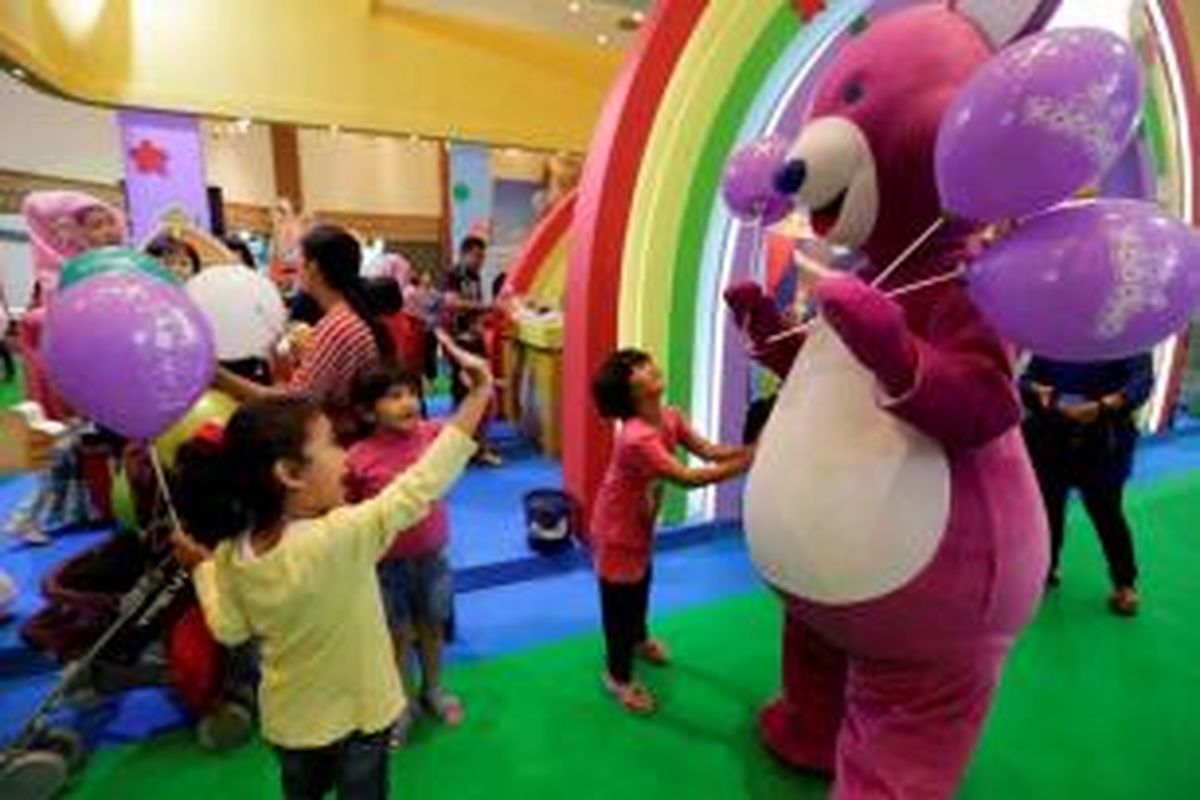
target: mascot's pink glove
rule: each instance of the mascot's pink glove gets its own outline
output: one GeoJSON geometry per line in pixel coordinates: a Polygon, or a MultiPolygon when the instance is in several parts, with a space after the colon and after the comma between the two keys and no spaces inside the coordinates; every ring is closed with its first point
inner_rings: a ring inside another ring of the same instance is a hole
{"type": "Polygon", "coordinates": [[[961,291],[952,289],[934,306],[924,336],[916,336],[908,327],[903,309],[893,300],[855,277],[841,276],[818,280],[812,291],[824,317],[857,360],[875,375],[886,396],[881,400],[887,410],[948,447],[958,449],[976,448],[1003,434],[1020,421],[1022,413],[1008,352],[961,291]]]}
{"type": "Polygon", "coordinates": [[[902,310],[889,298],[856,278],[836,277],[819,281],[813,289],[813,296],[819,304],[824,317],[859,361],[874,373],[887,394],[892,397],[900,397],[912,389],[916,378],[918,359],[917,349],[905,325],[902,310]]]}
{"type": "Polygon", "coordinates": [[[751,355],[754,359],[781,377],[787,376],[803,343],[804,336],[798,334],[771,340],[789,329],[789,325],[772,300],[757,283],[749,281],[730,286],[724,293],[724,299],[733,316],[734,322],[749,340],[753,348],[751,355]]]}

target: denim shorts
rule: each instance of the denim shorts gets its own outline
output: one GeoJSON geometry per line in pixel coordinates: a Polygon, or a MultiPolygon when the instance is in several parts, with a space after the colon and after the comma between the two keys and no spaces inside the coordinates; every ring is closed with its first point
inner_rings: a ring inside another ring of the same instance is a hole
{"type": "Polygon", "coordinates": [[[435,553],[383,562],[378,568],[382,596],[390,627],[395,628],[408,625],[442,626],[449,619],[452,596],[452,571],[444,550],[435,553]]]}

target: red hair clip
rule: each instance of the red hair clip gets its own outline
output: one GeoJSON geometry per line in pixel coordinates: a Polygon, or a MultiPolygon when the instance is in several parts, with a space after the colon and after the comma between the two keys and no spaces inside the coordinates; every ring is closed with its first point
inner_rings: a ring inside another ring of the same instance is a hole
{"type": "Polygon", "coordinates": [[[212,445],[220,447],[224,442],[224,427],[220,424],[215,422],[209,421],[200,426],[196,431],[192,438],[203,441],[212,445]]]}

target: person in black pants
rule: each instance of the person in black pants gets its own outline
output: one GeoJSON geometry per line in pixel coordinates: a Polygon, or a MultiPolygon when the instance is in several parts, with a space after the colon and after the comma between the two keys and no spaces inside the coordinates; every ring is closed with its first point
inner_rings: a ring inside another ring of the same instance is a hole
{"type": "Polygon", "coordinates": [[[361,798],[365,800],[382,800],[386,797],[388,748],[385,731],[372,734],[358,733],[321,748],[306,750],[277,749],[281,766],[283,786],[287,797],[317,800],[336,790],[338,798],[361,798]]]}
{"type": "Polygon", "coordinates": [[[632,682],[634,657],[640,646],[652,641],[649,635],[647,622],[652,569],[648,567],[640,579],[633,582],[600,581],[601,614],[606,646],[606,664],[609,676],[619,685],[627,685],[632,682]]]}
{"type": "Polygon", "coordinates": [[[3,370],[3,377],[0,381],[6,383],[13,381],[16,376],[16,371],[15,360],[6,337],[0,335],[0,364],[3,370]]]}
{"type": "Polygon", "coordinates": [[[16,324],[4,294],[3,287],[0,285],[0,364],[3,368],[3,375],[2,382],[7,383],[15,379],[16,375],[16,366],[10,343],[10,338],[15,335],[16,324]]]}
{"type": "MultiPolygon", "coordinates": [[[[486,302],[483,293],[482,272],[486,257],[486,241],[476,236],[468,236],[460,244],[459,261],[445,276],[443,296],[450,325],[450,330],[456,344],[465,351],[486,358],[487,352],[484,328],[485,317],[493,310],[492,304],[486,302]]],[[[500,466],[504,460],[488,440],[486,422],[479,427],[478,439],[480,447],[475,461],[490,466],[500,466]]],[[[456,408],[470,391],[463,379],[461,371],[451,361],[451,392],[456,408]]]]}
{"type": "Polygon", "coordinates": [[[1131,531],[1123,509],[1124,488],[1130,476],[1138,433],[1134,414],[1149,398],[1154,382],[1152,355],[1144,354],[1123,359],[1089,364],[1059,362],[1034,356],[1021,379],[1021,394],[1029,412],[1023,430],[1045,501],[1051,535],[1051,565],[1046,584],[1051,588],[1059,584],[1059,558],[1063,542],[1067,499],[1072,489],[1079,491],[1085,508],[1099,536],[1108,565],[1113,588],[1109,603],[1112,612],[1128,617],[1137,613],[1139,600],[1136,588],[1138,573],[1131,531]]]}

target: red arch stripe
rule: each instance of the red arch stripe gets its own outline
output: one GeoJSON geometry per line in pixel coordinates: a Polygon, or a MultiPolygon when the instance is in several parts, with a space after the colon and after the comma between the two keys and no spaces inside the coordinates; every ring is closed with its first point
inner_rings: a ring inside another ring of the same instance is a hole
{"type": "Polygon", "coordinates": [[[612,431],[595,413],[589,394],[590,376],[616,344],[622,250],[639,170],[662,97],[678,62],[707,5],[707,0],[666,0],[657,5],[636,44],[632,48],[602,111],[582,176],[572,235],[564,333],[564,480],[568,491],[588,510],[603,473],[611,447],[612,431]]]}

